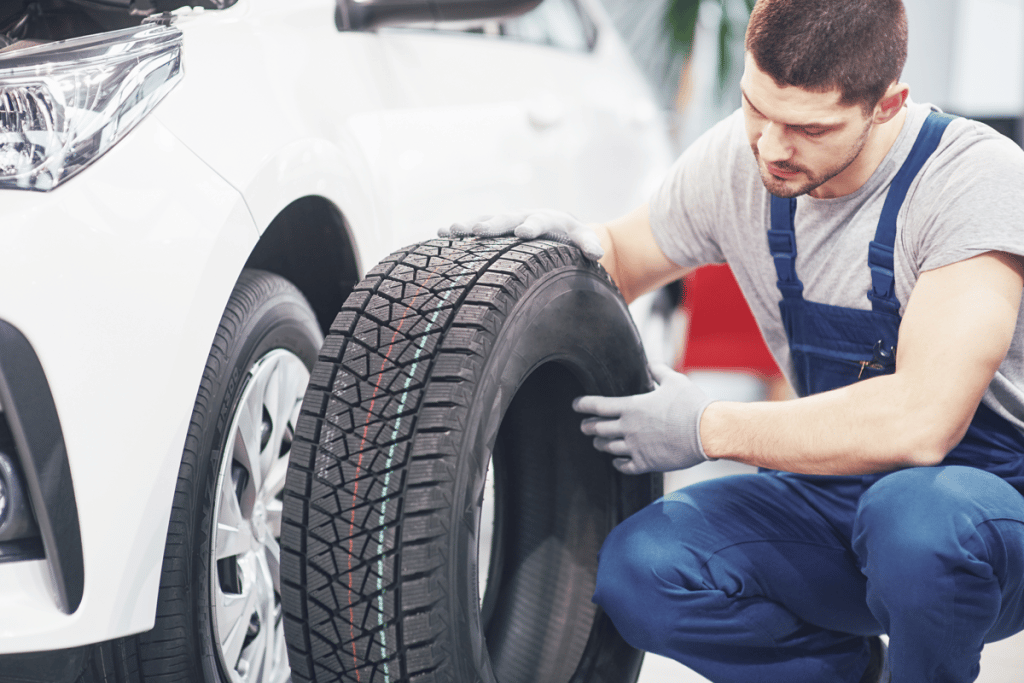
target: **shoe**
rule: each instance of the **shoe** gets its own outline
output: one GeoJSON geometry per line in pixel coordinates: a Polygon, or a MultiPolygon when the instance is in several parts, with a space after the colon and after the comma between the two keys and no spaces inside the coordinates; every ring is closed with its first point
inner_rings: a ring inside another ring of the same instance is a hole
{"type": "Polygon", "coordinates": [[[891,675],[886,644],[880,638],[876,636],[869,639],[871,655],[868,665],[859,683],[891,683],[891,675]]]}

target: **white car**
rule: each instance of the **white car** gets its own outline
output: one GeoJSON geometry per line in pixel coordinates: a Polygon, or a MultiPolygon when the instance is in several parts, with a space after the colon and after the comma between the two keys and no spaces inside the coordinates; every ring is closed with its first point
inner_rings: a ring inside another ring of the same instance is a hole
{"type": "Polygon", "coordinates": [[[0,681],[285,681],[289,676],[277,578],[284,478],[294,423],[323,334],[362,273],[395,248],[432,237],[438,228],[478,214],[538,206],[565,208],[584,220],[611,219],[643,202],[670,161],[670,144],[652,97],[600,6],[591,0],[207,0],[203,9],[178,0],[0,0],[0,681]]]}

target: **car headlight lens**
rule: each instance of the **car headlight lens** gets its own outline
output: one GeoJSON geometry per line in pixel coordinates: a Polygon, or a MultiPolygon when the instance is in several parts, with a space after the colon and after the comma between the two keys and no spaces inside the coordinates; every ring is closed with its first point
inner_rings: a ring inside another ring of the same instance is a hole
{"type": "Polygon", "coordinates": [[[181,59],[182,33],[172,26],[146,24],[137,27],[49,44],[0,55],[0,188],[48,191],[68,180],[102,155],[140,122],[180,80],[183,74],[181,59]]]}

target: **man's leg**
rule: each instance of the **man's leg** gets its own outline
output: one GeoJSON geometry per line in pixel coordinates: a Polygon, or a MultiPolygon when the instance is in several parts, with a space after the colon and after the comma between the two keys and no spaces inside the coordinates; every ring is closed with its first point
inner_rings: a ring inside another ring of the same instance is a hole
{"type": "Polygon", "coordinates": [[[859,478],[803,478],[764,474],[727,477],[703,482],[666,496],[623,522],[609,536],[601,551],[595,596],[627,641],[639,648],[675,659],[717,683],[809,683],[859,681],[869,661],[869,644],[864,636],[882,631],[865,604],[865,582],[848,542],[858,497],[864,488],[859,478]]]}
{"type": "Polygon", "coordinates": [[[854,530],[854,547],[868,580],[867,595],[868,605],[890,636],[890,662],[894,681],[905,683],[962,683],[975,680],[978,675],[982,645],[1024,629],[1024,496],[996,476],[974,468],[954,466],[907,469],[884,477],[863,495],[854,530]]]}

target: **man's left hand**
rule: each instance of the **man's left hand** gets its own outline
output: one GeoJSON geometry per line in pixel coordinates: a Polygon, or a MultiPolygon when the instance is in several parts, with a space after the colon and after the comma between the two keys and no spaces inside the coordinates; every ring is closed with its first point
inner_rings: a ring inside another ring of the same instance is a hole
{"type": "Polygon", "coordinates": [[[648,393],[622,397],[586,396],[577,398],[572,404],[575,411],[597,416],[584,419],[580,431],[594,437],[594,448],[614,455],[613,465],[625,475],[685,469],[708,459],[700,442],[699,428],[701,415],[711,400],[687,377],[662,364],[651,366],[651,372],[658,386],[648,393]]]}

